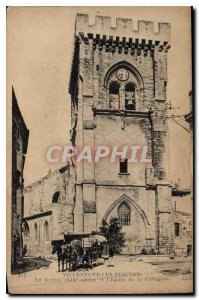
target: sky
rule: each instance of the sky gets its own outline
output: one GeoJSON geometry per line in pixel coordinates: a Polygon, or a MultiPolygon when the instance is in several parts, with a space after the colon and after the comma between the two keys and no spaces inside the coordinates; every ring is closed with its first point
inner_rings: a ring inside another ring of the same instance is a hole
{"type": "MultiPolygon", "coordinates": [[[[113,18],[120,17],[138,20],[144,20],[158,22],[171,22],[171,48],[168,53],[168,75],[167,98],[174,108],[172,112],[176,115],[182,115],[189,112],[189,104],[188,93],[191,89],[191,34],[190,9],[185,7],[112,7],[9,7],[7,11],[7,106],[9,110],[11,100],[11,87],[14,87],[19,106],[27,126],[30,131],[29,142],[24,171],[25,186],[39,179],[47,174],[49,169],[54,170],[63,164],[49,164],[46,159],[46,152],[49,146],[56,144],[69,145],[70,117],[70,96],[68,92],[68,87],[72,58],[75,17],[76,13],[88,13],[92,24],[96,15],[109,16],[113,18]]],[[[191,183],[190,178],[190,136],[188,132],[173,122],[169,120],[169,154],[170,178],[175,183],[180,177],[180,186],[189,187],[191,183]]]]}

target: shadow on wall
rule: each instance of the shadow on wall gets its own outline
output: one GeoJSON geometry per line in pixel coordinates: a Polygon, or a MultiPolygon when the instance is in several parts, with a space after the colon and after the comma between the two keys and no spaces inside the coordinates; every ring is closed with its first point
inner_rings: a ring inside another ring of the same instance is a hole
{"type": "Polygon", "coordinates": [[[11,273],[14,274],[19,274],[35,270],[42,268],[48,268],[52,262],[52,261],[42,258],[24,258],[22,263],[11,273]]]}

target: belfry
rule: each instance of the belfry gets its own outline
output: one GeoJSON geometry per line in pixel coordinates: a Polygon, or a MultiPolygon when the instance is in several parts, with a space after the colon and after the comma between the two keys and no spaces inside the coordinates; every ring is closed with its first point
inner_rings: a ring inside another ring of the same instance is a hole
{"type": "Polygon", "coordinates": [[[150,163],[130,163],[127,159],[123,160],[119,159],[113,163],[108,160],[102,160],[89,162],[83,161],[75,164],[74,232],[91,232],[98,229],[103,219],[108,220],[112,217],[118,217],[127,241],[124,252],[133,253],[138,249],[149,246],[158,248],[161,253],[161,248],[173,248],[173,217],[171,199],[171,187],[168,176],[167,137],[168,130],[166,113],[167,103],[166,93],[167,81],[167,53],[170,46],[170,24],[164,23],[158,23],[158,30],[154,31],[154,22],[140,21],[136,24],[130,19],[117,19],[115,28],[111,26],[111,19],[107,17],[96,16],[95,23],[90,26],[88,15],[77,14],[75,28],[74,49],[69,90],[71,97],[71,114],[72,118],[71,131],[71,144],[81,149],[87,144],[94,149],[101,145],[132,145],[147,146],[150,163]]]}

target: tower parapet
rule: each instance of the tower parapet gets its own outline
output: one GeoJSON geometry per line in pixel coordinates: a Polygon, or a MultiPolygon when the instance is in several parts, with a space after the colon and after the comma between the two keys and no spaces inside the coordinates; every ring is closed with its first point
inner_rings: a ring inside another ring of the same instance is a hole
{"type": "Polygon", "coordinates": [[[89,25],[89,16],[86,14],[77,14],[76,18],[75,35],[83,34],[85,38],[93,36],[95,38],[99,38],[114,39],[118,38],[122,39],[124,36],[126,40],[130,39],[137,39],[165,43],[165,44],[170,42],[170,23],[158,23],[157,30],[156,30],[154,22],[148,21],[139,20],[136,25],[136,21],[131,19],[117,18],[116,21],[116,27],[111,26],[111,18],[103,16],[95,16],[95,22],[93,25],[89,25]]]}

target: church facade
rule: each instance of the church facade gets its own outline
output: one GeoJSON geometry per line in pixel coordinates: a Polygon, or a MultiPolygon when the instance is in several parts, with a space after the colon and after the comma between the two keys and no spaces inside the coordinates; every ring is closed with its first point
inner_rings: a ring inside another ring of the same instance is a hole
{"type": "MultiPolygon", "coordinates": [[[[95,24],[89,26],[89,19],[88,15],[77,14],[75,28],[74,48],[69,91],[71,98],[71,144],[81,150],[87,145],[94,151],[100,146],[117,146],[120,150],[124,145],[147,149],[147,162],[139,162],[134,156],[134,162],[127,156],[123,160],[117,152],[115,161],[103,159],[91,162],[84,160],[78,163],[73,156],[69,168],[73,171],[66,174],[67,183],[70,187],[69,193],[61,198],[64,202],[61,209],[62,220],[59,221],[59,214],[54,218],[58,222],[52,223],[55,204],[52,200],[57,188],[48,178],[46,184],[50,187],[52,195],[48,197],[43,192],[42,197],[49,200],[49,207],[43,207],[39,213],[40,205],[36,210],[27,212],[25,221],[31,225],[34,233],[35,219],[42,220],[42,233],[47,237],[45,221],[51,224],[52,231],[61,233],[55,233],[51,239],[59,239],[68,233],[76,233],[97,231],[103,219],[109,221],[111,217],[118,217],[126,238],[125,253],[138,253],[145,247],[157,249],[168,254],[172,251],[174,243],[174,232],[173,213],[171,197],[172,189],[168,176],[168,130],[166,114],[168,105],[166,96],[167,76],[167,54],[170,47],[170,25],[166,23],[160,23],[155,32],[153,22],[141,21],[135,26],[132,20],[126,19],[117,19],[115,28],[111,26],[111,19],[107,17],[96,16],[95,24]],[[49,220],[44,220],[46,216],[38,215],[47,211],[51,211],[48,216],[49,220]]],[[[28,205],[31,187],[26,188],[25,199],[25,205],[28,205]]],[[[66,191],[62,177],[60,189],[66,191]]],[[[40,183],[35,189],[39,189],[40,183]]],[[[33,240],[31,234],[29,240],[33,240]]]]}

